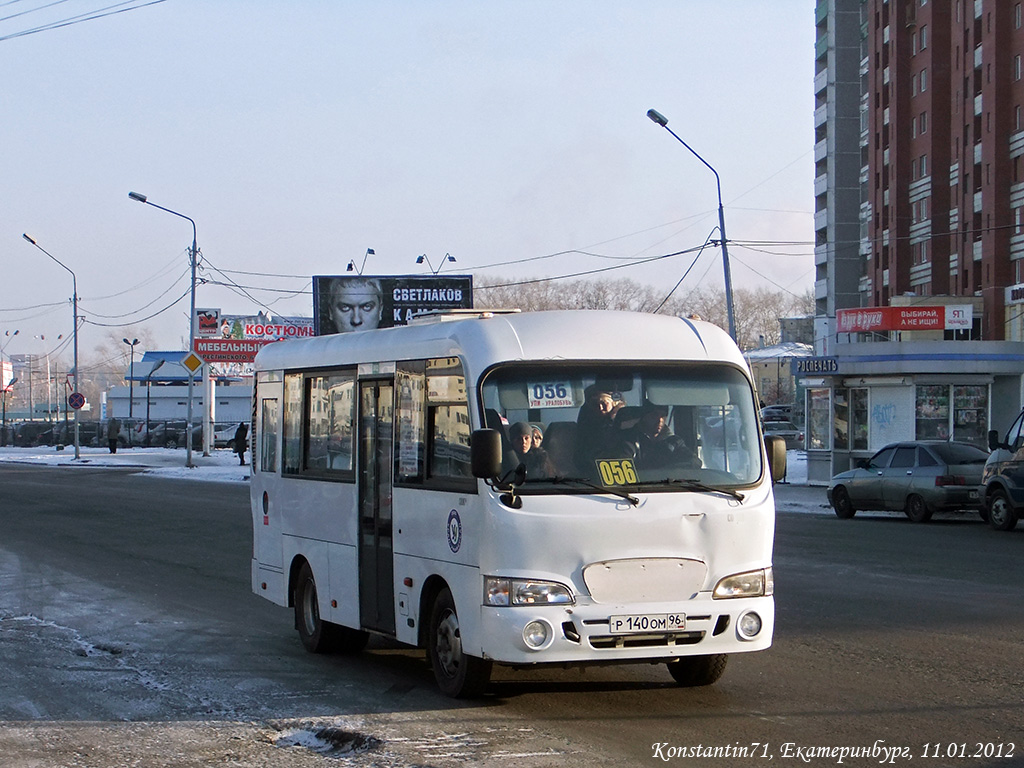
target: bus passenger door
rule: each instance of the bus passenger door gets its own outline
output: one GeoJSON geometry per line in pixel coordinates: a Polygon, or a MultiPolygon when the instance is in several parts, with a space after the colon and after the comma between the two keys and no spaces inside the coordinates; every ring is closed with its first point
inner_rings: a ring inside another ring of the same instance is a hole
{"type": "Polygon", "coordinates": [[[362,627],[391,634],[395,632],[393,565],[392,498],[394,386],[392,380],[360,381],[359,463],[358,473],[360,520],[359,541],[359,569],[360,613],[362,627]]]}

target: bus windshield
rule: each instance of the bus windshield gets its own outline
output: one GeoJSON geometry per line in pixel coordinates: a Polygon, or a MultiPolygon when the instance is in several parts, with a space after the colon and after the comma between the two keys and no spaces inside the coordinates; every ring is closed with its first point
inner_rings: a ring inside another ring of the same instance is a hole
{"type": "Polygon", "coordinates": [[[490,370],[479,384],[486,427],[498,430],[502,434],[503,472],[513,472],[521,465],[527,471],[522,489],[550,493],[580,492],[583,482],[609,488],[624,487],[636,490],[692,490],[704,485],[716,488],[731,488],[753,484],[761,477],[761,451],[752,388],[740,370],[725,364],[619,363],[568,364],[510,363],[490,370]]]}

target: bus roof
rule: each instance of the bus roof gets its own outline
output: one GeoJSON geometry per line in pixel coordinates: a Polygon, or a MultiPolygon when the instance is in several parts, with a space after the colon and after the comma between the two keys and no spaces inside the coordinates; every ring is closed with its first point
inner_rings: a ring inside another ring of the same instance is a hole
{"type": "Polygon", "coordinates": [[[647,313],[594,310],[563,310],[501,314],[483,311],[471,317],[436,316],[405,326],[281,341],[265,345],[256,357],[256,371],[299,369],[436,357],[462,357],[476,376],[494,362],[520,360],[686,360],[731,362],[746,370],[745,359],[726,332],[709,322],[647,313]]]}

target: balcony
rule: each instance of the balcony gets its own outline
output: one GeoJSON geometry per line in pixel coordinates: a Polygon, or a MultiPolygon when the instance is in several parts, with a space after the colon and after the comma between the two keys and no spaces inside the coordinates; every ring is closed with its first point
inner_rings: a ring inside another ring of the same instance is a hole
{"type": "Polygon", "coordinates": [[[821,92],[827,88],[829,80],[829,70],[826,68],[816,74],[814,80],[814,93],[817,94],[821,92]]]}
{"type": "Polygon", "coordinates": [[[814,193],[815,197],[826,193],[828,189],[828,174],[826,173],[816,177],[814,181],[814,193]]]}
{"type": "Polygon", "coordinates": [[[976,94],[974,101],[974,116],[980,116],[983,110],[982,105],[982,94],[976,94]]]}
{"type": "Polygon", "coordinates": [[[823,139],[814,145],[814,162],[816,163],[821,160],[826,158],[828,153],[827,139],[823,139]]]}

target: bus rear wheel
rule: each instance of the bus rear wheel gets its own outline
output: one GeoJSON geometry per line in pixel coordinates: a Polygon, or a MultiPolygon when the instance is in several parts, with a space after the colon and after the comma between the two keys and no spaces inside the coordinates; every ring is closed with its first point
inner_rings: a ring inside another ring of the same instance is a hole
{"type": "Polygon", "coordinates": [[[308,563],[304,563],[295,582],[293,593],[296,627],[303,645],[310,653],[359,653],[366,646],[369,636],[367,632],[344,627],[322,620],[320,616],[317,591],[312,571],[308,563]]]}
{"type": "Polygon", "coordinates": [[[684,657],[667,664],[668,670],[676,682],[682,687],[694,687],[710,685],[720,679],[725,670],[728,660],[728,654],[713,654],[715,655],[684,657]]]}
{"type": "Polygon", "coordinates": [[[465,654],[463,650],[461,632],[454,600],[450,590],[446,587],[437,595],[430,617],[427,653],[439,688],[445,695],[455,698],[471,698],[481,695],[489,682],[492,665],[490,661],[465,654]]]}

